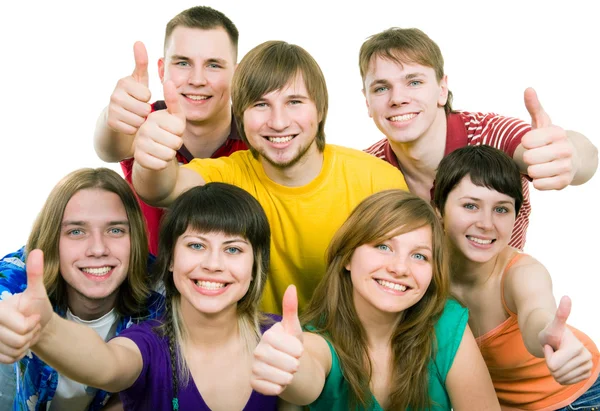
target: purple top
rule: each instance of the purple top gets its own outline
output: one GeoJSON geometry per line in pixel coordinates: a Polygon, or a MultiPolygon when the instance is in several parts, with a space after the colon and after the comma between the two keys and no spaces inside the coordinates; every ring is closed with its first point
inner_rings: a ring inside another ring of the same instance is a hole
{"type": "MultiPolygon", "coordinates": [[[[143,366],[141,373],[132,386],[119,394],[123,404],[124,410],[172,410],[172,377],[168,344],[168,339],[159,337],[153,329],[161,323],[157,320],[152,320],[138,325],[134,325],[122,332],[119,336],[131,339],[139,348],[142,356],[143,366]]],[[[210,411],[197,388],[191,374],[187,387],[180,387],[178,394],[179,411],[193,410],[210,411]]],[[[271,410],[277,410],[277,396],[265,396],[253,390],[244,409],[248,411],[271,410]]],[[[264,333],[273,324],[270,324],[260,330],[264,333]]],[[[281,317],[270,315],[268,316],[278,321],[281,317]]]]}

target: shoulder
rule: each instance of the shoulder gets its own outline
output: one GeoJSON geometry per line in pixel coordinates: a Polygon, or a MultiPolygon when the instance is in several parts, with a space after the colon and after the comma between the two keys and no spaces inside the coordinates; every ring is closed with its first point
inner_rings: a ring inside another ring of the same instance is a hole
{"type": "Polygon", "coordinates": [[[365,152],[376,157],[380,158],[384,158],[385,154],[385,148],[387,144],[387,139],[383,138],[369,147],[363,150],[365,152]]]}
{"type": "Polygon", "coordinates": [[[468,309],[461,305],[460,303],[453,299],[447,299],[444,309],[440,317],[434,326],[439,348],[455,344],[457,339],[459,344],[466,327],[468,319],[468,309]]]}
{"type": "Polygon", "coordinates": [[[402,176],[402,172],[383,159],[359,150],[341,146],[333,145],[327,145],[326,147],[335,159],[341,160],[348,167],[344,167],[347,169],[351,167],[363,167],[356,170],[367,176],[373,174],[379,177],[392,176],[402,176]]]}
{"type": "Polygon", "coordinates": [[[22,292],[26,289],[27,283],[27,279],[25,267],[25,250],[24,247],[15,252],[5,255],[0,261],[0,300],[9,295],[22,292]]]}

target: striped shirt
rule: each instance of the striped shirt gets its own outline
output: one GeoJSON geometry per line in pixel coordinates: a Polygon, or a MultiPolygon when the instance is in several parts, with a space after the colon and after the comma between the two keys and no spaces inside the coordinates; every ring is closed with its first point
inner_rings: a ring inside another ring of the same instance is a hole
{"type": "MultiPolygon", "coordinates": [[[[512,158],[515,151],[524,135],[531,130],[531,125],[519,119],[501,116],[493,113],[480,113],[457,111],[447,116],[447,132],[445,154],[446,155],[459,148],[469,145],[475,145],[484,144],[492,146],[505,152],[512,158]]],[[[522,183],[524,200],[514,226],[509,245],[522,250],[525,244],[527,228],[529,224],[529,218],[531,211],[528,176],[522,175],[522,183]]],[[[397,159],[387,139],[384,138],[363,151],[386,161],[400,169],[397,159]]]]}

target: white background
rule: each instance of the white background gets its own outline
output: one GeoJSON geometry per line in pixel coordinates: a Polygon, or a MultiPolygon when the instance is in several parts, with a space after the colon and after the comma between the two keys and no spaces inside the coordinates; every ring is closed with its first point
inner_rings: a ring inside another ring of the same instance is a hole
{"type": "MultiPolygon", "coordinates": [[[[352,2],[308,1],[204,1],[229,16],[240,30],[240,58],[250,49],[265,40],[278,39],[301,45],[318,60],[329,84],[330,108],[326,131],[328,142],[363,149],[382,137],[366,114],[357,62],[359,47],[368,36],[392,26],[420,28],[439,44],[445,57],[450,89],[455,93],[455,109],[487,111],[528,119],[522,96],[525,88],[533,85],[554,123],[583,133],[600,147],[598,100],[600,93],[597,61],[600,30],[591,1],[518,1],[488,2],[407,0],[352,2]]],[[[18,249],[26,240],[33,221],[51,188],[67,173],[79,167],[104,166],[93,151],[92,136],[97,116],[107,103],[117,80],[133,71],[133,41],[143,40],[149,52],[152,100],[163,96],[154,62],[162,55],[164,28],[169,19],[184,9],[199,4],[191,1],[110,1],[96,2],[3,2],[0,6],[0,70],[1,76],[0,125],[0,186],[3,194],[0,203],[0,255],[18,249]]],[[[598,262],[600,221],[597,204],[600,181],[598,175],[584,186],[570,187],[560,192],[532,192],[533,212],[525,250],[545,264],[554,278],[555,296],[570,295],[574,301],[570,322],[600,343],[598,262]]]]}

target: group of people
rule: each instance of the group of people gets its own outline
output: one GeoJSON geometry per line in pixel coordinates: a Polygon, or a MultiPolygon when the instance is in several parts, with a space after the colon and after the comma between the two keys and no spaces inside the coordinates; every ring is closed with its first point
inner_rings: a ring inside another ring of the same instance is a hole
{"type": "Polygon", "coordinates": [[[94,148],[103,161],[121,163],[124,178],[106,168],[76,170],[61,180],[51,192],[24,247],[0,260],[0,360],[2,367],[0,406],[34,410],[269,410],[273,409],[396,410],[594,409],[600,406],[600,352],[588,336],[567,325],[571,301],[565,296],[556,306],[549,274],[540,262],[522,252],[530,213],[529,186],[547,191],[587,182],[599,165],[597,150],[584,135],[553,125],[531,88],[524,92],[531,122],[487,113],[454,111],[440,47],[419,29],[391,28],[368,38],[359,50],[359,65],[368,112],[385,138],[363,151],[327,144],[324,133],[329,101],[325,78],[315,59],[300,46],[271,40],[254,47],[237,63],[238,32],[232,21],[216,9],[200,6],[181,11],[166,26],[164,56],[157,63],[165,99],[150,103],[148,55],[142,42],[135,43],[133,75],[120,79],[96,125],[94,148]]]}

